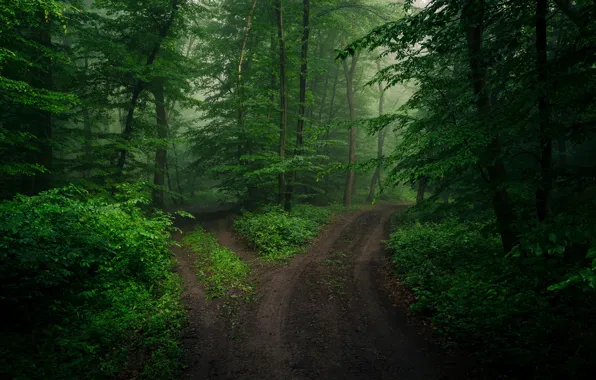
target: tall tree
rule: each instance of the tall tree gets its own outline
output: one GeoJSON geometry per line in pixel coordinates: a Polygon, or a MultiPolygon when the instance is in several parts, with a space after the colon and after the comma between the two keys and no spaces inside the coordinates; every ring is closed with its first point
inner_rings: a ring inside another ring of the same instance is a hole
{"type": "MultiPolygon", "coordinates": [[[[303,134],[306,116],[306,101],[307,85],[308,63],[308,56],[310,29],[310,5],[309,0],[303,0],[303,19],[301,44],[299,90],[296,142],[295,156],[299,156],[303,155],[303,149],[304,143],[303,134]]],[[[291,200],[297,178],[296,170],[293,170],[292,177],[287,189],[285,204],[286,209],[291,208],[291,200]]]]}
{"type": "MultiPolygon", "coordinates": [[[[36,150],[30,152],[29,164],[42,166],[45,170],[37,172],[34,176],[28,177],[24,177],[26,186],[22,189],[25,194],[36,194],[51,187],[51,180],[53,165],[52,127],[53,121],[51,112],[44,110],[34,110],[35,117],[31,120],[32,133],[36,137],[37,145],[36,150]]],[[[37,53],[40,58],[40,63],[34,67],[32,86],[48,91],[53,91],[53,77],[52,58],[46,54],[52,50],[52,38],[51,34],[52,20],[46,16],[46,14],[39,12],[38,16],[40,19],[38,26],[34,31],[35,39],[39,47],[37,53]]]]}
{"type": "Polygon", "coordinates": [[[164,204],[164,189],[167,158],[167,142],[165,141],[168,137],[168,124],[165,101],[164,88],[164,81],[161,77],[154,81],[152,90],[155,101],[157,128],[157,137],[159,140],[155,158],[154,181],[154,188],[152,192],[152,196],[153,204],[159,208],[163,208],[164,204]]]}
{"type": "MultiPolygon", "coordinates": [[[[377,182],[381,182],[381,164],[383,156],[383,149],[385,133],[385,129],[380,129],[377,133],[377,163],[372,177],[368,196],[367,201],[371,202],[374,198],[375,194],[375,189],[377,182]]],[[[379,97],[379,101],[378,108],[379,116],[382,116],[384,111],[383,109],[384,105],[385,90],[383,82],[379,81],[378,85],[379,97]]],[[[380,59],[377,59],[376,62],[377,71],[379,72],[381,70],[380,59]]]]}
{"type": "Polygon", "coordinates": [[[550,128],[550,108],[548,96],[549,81],[547,63],[547,26],[548,0],[536,0],[536,49],[537,55],[536,64],[536,68],[538,75],[538,103],[539,137],[541,150],[540,157],[540,184],[536,192],[536,206],[538,218],[541,222],[548,216],[550,195],[552,187],[552,140],[550,128]]]}
{"type": "Polygon", "coordinates": [[[352,56],[350,66],[348,66],[347,57],[343,57],[343,64],[346,81],[346,86],[348,105],[351,124],[349,128],[349,141],[348,164],[349,165],[344,192],[344,197],[343,201],[345,206],[351,206],[354,187],[355,170],[354,165],[356,161],[356,138],[357,134],[355,123],[356,119],[355,108],[354,89],[353,85],[354,79],[354,75],[358,59],[358,52],[352,56]]]}
{"type": "MultiPolygon", "coordinates": [[[[154,63],[165,39],[168,35],[178,13],[180,6],[184,0],[171,0],[168,8],[160,9],[161,13],[157,15],[153,21],[156,23],[157,35],[153,36],[154,42],[149,53],[148,53],[145,65],[145,70],[149,70],[154,63]]],[[[132,94],[127,113],[124,126],[122,137],[126,143],[131,139],[134,127],[133,123],[134,119],[134,113],[141,95],[147,84],[143,77],[136,79],[132,89],[132,94]]],[[[125,148],[120,149],[117,165],[117,177],[121,176],[123,171],[128,150],[125,148]]]]}
{"type": "Polygon", "coordinates": [[[287,126],[287,103],[286,72],[286,49],[284,35],[282,0],[277,0],[275,4],[275,11],[277,23],[279,51],[279,79],[280,85],[279,89],[280,95],[280,128],[279,151],[279,157],[282,167],[281,171],[278,176],[279,202],[280,205],[285,205],[286,208],[290,206],[286,204],[286,196],[287,186],[283,166],[285,158],[286,152],[287,126]]]}
{"type": "MultiPolygon", "coordinates": [[[[486,21],[486,5],[485,0],[467,0],[464,5],[462,13],[462,20],[465,26],[470,69],[479,122],[490,123],[490,115],[492,104],[491,94],[487,84],[487,69],[483,55],[483,34],[486,21]]],[[[502,156],[501,140],[498,131],[494,132],[487,150],[487,168],[489,185],[491,189],[493,207],[497,221],[497,225],[502,241],[505,252],[509,252],[518,243],[518,235],[514,228],[515,216],[508,191],[506,187],[507,175],[502,156]]]]}

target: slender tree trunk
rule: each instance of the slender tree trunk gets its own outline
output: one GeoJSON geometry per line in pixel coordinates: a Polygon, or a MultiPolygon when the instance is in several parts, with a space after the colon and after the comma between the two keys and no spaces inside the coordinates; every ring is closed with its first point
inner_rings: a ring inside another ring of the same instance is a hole
{"type": "MultiPolygon", "coordinates": [[[[90,117],[89,109],[87,105],[83,105],[82,111],[83,115],[84,139],[84,146],[85,150],[84,155],[84,175],[87,179],[90,177],[92,158],[92,125],[90,117]]],[[[88,57],[84,57],[84,67],[86,73],[89,66],[88,61],[88,57]]]]}
{"type": "Polygon", "coordinates": [[[172,151],[174,155],[174,167],[177,189],[178,193],[182,195],[182,190],[180,178],[179,168],[179,164],[177,152],[177,148],[175,143],[173,143],[172,146],[172,151]]]}
{"type": "MultiPolygon", "coordinates": [[[[38,127],[36,136],[41,139],[38,162],[42,166],[48,170],[44,173],[40,173],[35,176],[35,187],[34,192],[37,193],[51,188],[53,164],[53,147],[52,143],[53,127],[53,121],[51,113],[43,111],[40,114],[40,123],[38,127]]],[[[43,60],[48,71],[41,73],[41,87],[48,90],[53,90],[54,85],[52,59],[48,58],[43,60]]],[[[40,39],[40,44],[46,48],[51,49],[52,45],[50,30],[50,22],[48,21],[42,28],[40,39]]]]}
{"type": "MultiPolygon", "coordinates": [[[[154,206],[162,209],[164,205],[164,178],[167,162],[167,151],[166,146],[162,141],[156,152],[155,160],[154,179],[154,183],[155,187],[152,193],[152,198],[154,206]]],[[[155,99],[155,104],[156,110],[158,139],[167,139],[168,135],[168,128],[164,94],[164,85],[163,80],[159,79],[154,85],[153,92],[155,99]]]]}
{"type": "Polygon", "coordinates": [[[426,176],[421,176],[418,181],[417,196],[416,201],[418,204],[424,201],[425,194],[428,177],[426,176]]]}
{"type": "MultiPolygon", "coordinates": [[[[238,128],[240,132],[239,135],[237,151],[239,164],[248,168],[249,163],[241,157],[245,154],[251,154],[251,143],[249,135],[246,130],[245,119],[244,92],[244,86],[242,74],[247,68],[248,64],[244,62],[245,55],[247,50],[247,44],[249,37],[252,24],[252,19],[255,11],[257,0],[254,0],[251,9],[247,18],[247,23],[244,36],[242,43],[240,57],[238,65],[237,88],[238,112],[238,128]],[[243,142],[245,146],[242,146],[243,142]]],[[[247,192],[250,198],[252,199],[254,192],[254,187],[250,182],[247,186],[247,192]]]]}
{"type": "Polygon", "coordinates": [[[318,117],[318,121],[319,125],[322,121],[322,118],[323,112],[327,99],[327,95],[329,83],[329,75],[326,75],[324,85],[323,93],[320,105],[318,117]]]}
{"type": "Polygon", "coordinates": [[[257,1],[258,0],[254,0],[253,3],[252,7],[247,19],[247,25],[245,29],[245,33],[242,46],[238,69],[239,76],[241,75],[242,71],[242,66],[245,54],[246,46],[248,39],[252,23],[252,19],[255,9],[257,1]]]}
{"type": "MultiPolygon", "coordinates": [[[[51,188],[51,180],[53,165],[52,128],[53,121],[51,112],[38,110],[34,110],[31,119],[31,132],[35,137],[35,150],[27,151],[26,158],[29,164],[34,165],[38,165],[44,168],[44,172],[37,172],[32,176],[23,176],[21,180],[21,192],[29,195],[33,195],[51,188]]],[[[32,68],[34,77],[31,83],[33,87],[51,91],[53,88],[52,59],[46,56],[45,50],[39,49],[38,54],[41,58],[39,64],[41,66],[32,68]]],[[[50,21],[46,20],[45,15],[39,15],[41,20],[40,25],[36,31],[36,42],[44,48],[51,49],[52,44],[50,30],[50,21]]]]}
{"type": "MultiPolygon", "coordinates": [[[[318,116],[318,123],[321,124],[323,120],[323,111],[324,111],[327,99],[329,81],[330,77],[328,71],[325,76],[324,90],[318,116]]],[[[339,71],[337,65],[335,65],[334,82],[334,93],[337,82],[339,71]]],[[[334,59],[335,51],[331,48],[329,60],[333,63],[334,59]]],[[[334,46],[336,40],[335,35],[332,39],[332,46],[334,46]]]]}
{"type": "MultiPolygon", "coordinates": [[[[161,45],[168,34],[173,23],[179,6],[180,0],[172,0],[170,14],[167,20],[160,29],[159,32],[158,38],[147,58],[145,66],[148,67],[152,66],[161,47],[161,45]]],[[[141,94],[145,87],[145,83],[142,79],[137,79],[133,88],[132,95],[127,114],[124,130],[121,137],[127,142],[131,139],[134,127],[133,124],[135,110],[141,94]]],[[[125,164],[127,152],[127,148],[122,148],[119,153],[119,156],[117,164],[117,177],[121,177],[125,164]]]]}
{"type": "Polygon", "coordinates": [[[347,95],[350,118],[352,124],[349,129],[349,150],[348,163],[350,166],[348,170],[344,192],[344,205],[348,207],[351,206],[353,193],[355,172],[354,165],[356,161],[356,128],[353,124],[356,120],[353,81],[354,74],[358,57],[356,53],[352,58],[350,69],[348,67],[347,58],[343,60],[344,71],[346,79],[347,95]]]}
{"type": "Polygon", "coordinates": [[[332,91],[332,95],[330,100],[329,113],[327,122],[329,123],[332,122],[334,111],[335,98],[337,93],[337,87],[339,80],[339,67],[340,66],[336,65],[334,83],[332,91]]]}
{"type": "MultiPolygon", "coordinates": [[[[267,120],[269,121],[271,120],[274,108],[275,96],[275,91],[278,90],[277,83],[277,78],[274,70],[271,70],[270,83],[270,95],[269,100],[271,105],[269,108],[267,115],[267,120]]],[[[272,67],[277,60],[278,50],[278,44],[276,38],[275,32],[271,32],[271,37],[270,46],[272,67]]]]}
{"type": "MultiPolygon", "coordinates": [[[[381,162],[383,156],[383,152],[384,136],[383,130],[378,130],[378,139],[377,143],[378,147],[377,152],[377,156],[378,162],[372,177],[368,196],[367,201],[371,202],[374,199],[376,182],[380,180],[381,162]]],[[[384,96],[385,92],[384,91],[383,83],[379,82],[378,86],[379,94],[379,116],[383,116],[384,96]]],[[[377,71],[380,71],[380,60],[376,60],[377,71]]]]}
{"type": "MultiPolygon", "coordinates": [[[[310,29],[310,7],[309,0],[303,0],[303,32],[302,37],[301,60],[299,86],[299,99],[295,155],[300,157],[303,153],[303,136],[304,124],[306,116],[306,102],[308,59],[308,52],[310,29]]],[[[287,187],[285,202],[285,208],[290,211],[291,208],[291,202],[297,176],[296,170],[293,170],[291,179],[287,187]]]]}
{"type": "MultiPolygon", "coordinates": [[[[286,50],[284,37],[282,4],[281,0],[277,0],[275,8],[278,29],[280,80],[280,137],[279,152],[280,162],[284,162],[285,158],[287,127],[287,99],[286,76],[286,50]]],[[[283,172],[278,175],[279,201],[280,205],[285,205],[286,182],[284,174],[283,172]]]]}
{"type": "Polygon", "coordinates": [[[536,63],[539,80],[538,87],[539,94],[538,98],[538,102],[540,130],[540,144],[542,148],[540,164],[541,164],[541,178],[540,185],[536,192],[536,207],[538,219],[542,221],[546,219],[549,211],[550,195],[552,188],[552,138],[550,134],[550,106],[548,96],[548,89],[547,48],[547,25],[546,18],[548,10],[548,0],[536,0],[536,41],[537,59],[536,63]]]}
{"type": "MultiPolygon", "coordinates": [[[[171,176],[171,173],[169,167],[168,161],[166,159],[165,167],[165,171],[167,175],[168,187],[170,193],[175,193],[175,191],[173,188],[171,176]]],[[[175,205],[179,205],[180,203],[179,199],[177,196],[173,196],[172,198],[173,202],[175,205]]]]}
{"type": "MultiPolygon", "coordinates": [[[[490,92],[486,85],[487,70],[483,63],[482,52],[484,20],[486,7],[485,0],[467,0],[463,9],[462,20],[465,24],[470,66],[472,75],[473,87],[478,115],[480,120],[486,122],[489,117],[492,106],[490,92]]],[[[518,243],[518,236],[513,226],[515,216],[509,194],[505,186],[507,175],[503,161],[501,157],[502,151],[499,135],[495,134],[487,148],[489,155],[487,167],[492,195],[492,203],[497,221],[497,225],[505,252],[509,252],[518,243]]]]}

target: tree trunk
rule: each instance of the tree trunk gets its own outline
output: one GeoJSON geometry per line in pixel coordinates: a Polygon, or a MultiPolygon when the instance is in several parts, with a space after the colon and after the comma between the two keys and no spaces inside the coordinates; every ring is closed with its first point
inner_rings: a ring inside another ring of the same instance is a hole
{"type": "Polygon", "coordinates": [[[548,90],[547,47],[547,25],[546,18],[548,10],[548,0],[536,0],[536,43],[537,59],[536,64],[538,75],[538,102],[540,130],[540,144],[542,149],[540,162],[541,166],[541,178],[539,187],[536,192],[536,207],[538,220],[543,221],[548,217],[550,198],[552,187],[552,138],[550,134],[550,106],[548,96],[548,90]]]}
{"type": "Polygon", "coordinates": [[[334,111],[335,98],[337,93],[337,86],[339,82],[339,67],[337,64],[336,67],[334,79],[334,83],[332,91],[331,99],[330,100],[329,113],[327,122],[329,123],[332,122],[334,111]]]}
{"type": "MultiPolygon", "coordinates": [[[[380,180],[381,162],[383,154],[383,150],[384,136],[383,130],[382,129],[378,131],[378,137],[377,146],[378,144],[377,156],[378,162],[372,177],[368,196],[367,201],[370,202],[374,199],[376,182],[380,180]]],[[[379,94],[379,116],[383,116],[384,96],[384,90],[383,83],[379,82],[378,86],[379,94]]],[[[380,64],[380,60],[376,60],[377,71],[381,71],[380,64]]]]}
{"type": "MultiPolygon", "coordinates": [[[[164,178],[166,169],[167,153],[165,142],[160,142],[160,145],[156,151],[154,175],[154,187],[152,194],[153,205],[159,208],[163,208],[164,204],[164,178]]],[[[168,135],[168,127],[164,95],[164,85],[163,80],[160,79],[155,82],[153,90],[155,101],[157,124],[157,135],[158,139],[167,139],[168,135]]]]}
{"type": "MultiPolygon", "coordinates": [[[[21,184],[21,192],[29,195],[33,195],[51,188],[51,172],[53,168],[52,125],[52,115],[49,111],[34,110],[31,120],[31,132],[36,138],[34,143],[36,150],[31,150],[27,153],[26,158],[29,164],[43,166],[44,172],[37,172],[31,176],[23,176],[21,184]]],[[[31,83],[33,87],[51,91],[53,87],[52,60],[46,56],[46,51],[42,49],[38,49],[38,54],[41,58],[39,62],[40,66],[32,68],[33,76],[31,83]]],[[[45,15],[40,15],[41,20],[40,25],[36,31],[36,41],[39,45],[48,50],[52,48],[50,29],[50,21],[46,20],[45,15]]]]}
{"type": "MultiPolygon", "coordinates": [[[[269,100],[271,104],[268,111],[267,116],[267,120],[269,121],[271,120],[274,109],[275,96],[275,92],[277,88],[277,80],[276,75],[274,70],[271,70],[270,81],[270,93],[269,100]]],[[[277,59],[278,51],[276,37],[274,31],[271,34],[271,40],[270,44],[271,52],[271,56],[272,68],[274,63],[277,59]]]]}
{"type": "MultiPolygon", "coordinates": [[[[92,159],[92,125],[90,117],[89,109],[87,105],[83,105],[82,111],[83,115],[84,139],[84,177],[89,178],[91,173],[92,159]]],[[[86,74],[89,67],[89,61],[88,57],[84,57],[84,69],[86,74]]]]}
{"type": "Polygon", "coordinates": [[[318,117],[318,121],[320,125],[321,124],[324,107],[326,103],[329,81],[329,75],[326,75],[324,84],[323,95],[321,101],[318,117]]]}
{"type": "Polygon", "coordinates": [[[351,206],[353,193],[355,172],[354,165],[356,161],[356,128],[353,124],[356,120],[355,109],[354,91],[353,86],[353,78],[358,57],[357,52],[352,58],[351,65],[348,69],[347,58],[343,60],[344,71],[346,79],[347,97],[350,116],[350,120],[352,123],[349,129],[349,150],[348,163],[349,165],[344,193],[344,205],[348,207],[351,206]]]}
{"type": "MultiPolygon", "coordinates": [[[[280,138],[279,153],[280,161],[282,164],[285,159],[287,124],[287,99],[286,76],[286,50],[284,37],[282,4],[281,0],[277,0],[275,7],[278,31],[279,50],[280,90],[280,138]]],[[[278,175],[279,199],[279,204],[283,206],[285,202],[286,186],[286,180],[283,172],[278,175]]]]}
{"type": "MultiPolygon", "coordinates": [[[[295,155],[300,157],[303,153],[303,133],[306,114],[306,94],[308,63],[308,51],[310,28],[310,7],[309,0],[303,0],[303,32],[302,37],[301,60],[299,86],[299,97],[298,114],[296,140],[296,146],[295,155]]],[[[293,170],[291,179],[287,187],[285,202],[285,208],[290,211],[291,208],[291,201],[297,177],[296,170],[293,170]]]]}
{"type": "Polygon", "coordinates": [[[421,176],[419,179],[418,183],[417,194],[416,202],[419,204],[423,202],[424,200],[426,188],[428,177],[426,176],[421,176]]]}
{"type": "MultiPolygon", "coordinates": [[[[146,83],[141,79],[137,79],[133,88],[131,100],[127,114],[124,130],[121,137],[127,142],[132,138],[133,126],[134,113],[139,100],[140,96],[143,91],[146,83]]],[[[179,5],[180,0],[172,0],[170,14],[167,20],[160,29],[159,32],[158,38],[147,58],[145,66],[148,67],[152,66],[161,47],[162,42],[166,37],[174,21],[179,5]]],[[[126,159],[127,152],[127,148],[120,149],[116,173],[118,178],[122,175],[126,159]]]]}
{"type": "MultiPolygon", "coordinates": [[[[470,67],[472,76],[474,94],[476,98],[476,107],[480,121],[488,119],[492,107],[490,93],[486,85],[487,70],[483,63],[482,52],[485,5],[485,0],[467,0],[463,9],[462,20],[465,24],[470,67]]],[[[505,186],[507,174],[501,156],[502,150],[499,135],[495,134],[487,148],[489,155],[487,167],[492,195],[492,203],[497,221],[497,227],[500,234],[503,246],[505,252],[509,252],[518,243],[518,236],[513,226],[515,216],[508,192],[505,186]]]]}

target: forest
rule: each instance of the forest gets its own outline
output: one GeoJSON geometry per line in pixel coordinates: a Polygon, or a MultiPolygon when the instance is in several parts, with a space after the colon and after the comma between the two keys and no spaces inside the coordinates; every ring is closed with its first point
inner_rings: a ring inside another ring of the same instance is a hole
{"type": "Polygon", "coordinates": [[[590,379],[596,359],[596,0],[0,0],[0,303],[2,311],[0,377],[16,379],[590,379]]]}

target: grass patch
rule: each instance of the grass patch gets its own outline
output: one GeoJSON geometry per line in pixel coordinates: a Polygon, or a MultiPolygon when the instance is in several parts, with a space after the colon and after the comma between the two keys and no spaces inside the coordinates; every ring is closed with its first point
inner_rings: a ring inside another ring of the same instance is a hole
{"type": "Polygon", "coordinates": [[[197,255],[196,267],[199,278],[206,286],[209,298],[242,298],[246,300],[252,295],[253,289],[249,282],[250,270],[249,266],[240,259],[234,252],[227,248],[221,246],[213,235],[199,228],[195,231],[186,235],[183,239],[183,244],[193,250],[197,255]]]}
{"type": "Polygon", "coordinates": [[[304,250],[305,246],[315,238],[323,227],[330,222],[333,216],[348,209],[339,205],[333,205],[325,207],[319,207],[308,205],[296,205],[290,214],[277,206],[266,208],[262,213],[255,213],[247,212],[235,222],[235,228],[264,259],[276,261],[285,260],[304,250]]]}

